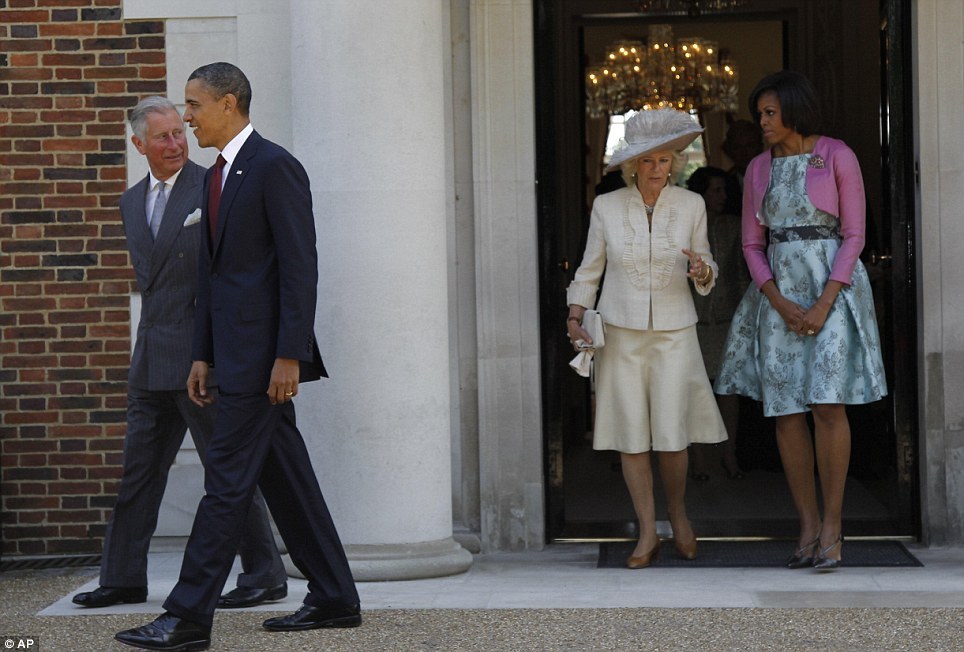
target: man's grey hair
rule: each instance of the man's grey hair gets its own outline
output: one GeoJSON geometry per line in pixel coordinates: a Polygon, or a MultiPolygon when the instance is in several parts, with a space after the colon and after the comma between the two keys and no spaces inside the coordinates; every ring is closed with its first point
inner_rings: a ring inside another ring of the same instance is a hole
{"type": "Polygon", "coordinates": [[[252,91],[249,81],[241,69],[234,65],[226,62],[215,62],[200,67],[191,73],[188,80],[199,79],[210,93],[218,100],[228,94],[234,95],[237,100],[237,107],[240,114],[247,117],[249,113],[252,96],[252,91]]]}
{"type": "Polygon", "coordinates": [[[166,114],[171,111],[178,113],[176,107],[169,99],[159,96],[149,96],[138,103],[131,112],[130,117],[130,123],[134,134],[143,141],[146,137],[147,123],[147,118],[151,113],[162,114],[166,114]]]}

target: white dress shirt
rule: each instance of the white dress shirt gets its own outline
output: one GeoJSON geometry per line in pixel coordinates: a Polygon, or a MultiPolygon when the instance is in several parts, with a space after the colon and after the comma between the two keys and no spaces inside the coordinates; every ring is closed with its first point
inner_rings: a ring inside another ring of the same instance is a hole
{"type": "Polygon", "coordinates": [[[249,123],[230,141],[220,153],[223,158],[225,159],[226,163],[222,171],[222,191],[233,165],[233,163],[243,145],[254,130],[253,125],[249,123]]]}

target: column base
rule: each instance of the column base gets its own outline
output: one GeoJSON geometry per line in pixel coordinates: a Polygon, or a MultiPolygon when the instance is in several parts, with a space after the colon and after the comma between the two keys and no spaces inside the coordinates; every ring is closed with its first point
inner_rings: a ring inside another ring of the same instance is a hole
{"type": "MultiPolygon", "coordinates": [[[[451,575],[466,572],[472,564],[472,555],[451,538],[441,540],[406,544],[368,544],[346,545],[345,549],[353,576],[356,581],[386,581],[424,579],[451,575]]],[[[283,560],[289,576],[304,578],[291,561],[289,556],[285,553],[283,560]]]]}

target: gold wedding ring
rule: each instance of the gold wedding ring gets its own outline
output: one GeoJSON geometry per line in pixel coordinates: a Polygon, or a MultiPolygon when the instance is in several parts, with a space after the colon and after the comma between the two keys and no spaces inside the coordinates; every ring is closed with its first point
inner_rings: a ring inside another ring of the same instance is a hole
{"type": "MultiPolygon", "coordinates": [[[[289,397],[293,396],[293,392],[287,392],[286,391],[285,396],[289,397]]],[[[812,335],[812,332],[811,333],[812,335]]]]}

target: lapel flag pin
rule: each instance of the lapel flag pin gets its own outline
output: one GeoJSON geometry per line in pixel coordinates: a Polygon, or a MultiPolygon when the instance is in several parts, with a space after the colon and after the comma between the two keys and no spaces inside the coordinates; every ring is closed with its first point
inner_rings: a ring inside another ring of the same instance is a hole
{"type": "Polygon", "coordinates": [[[236,173],[237,175],[241,175],[242,173],[242,171],[241,170],[237,170],[236,173]]]}

